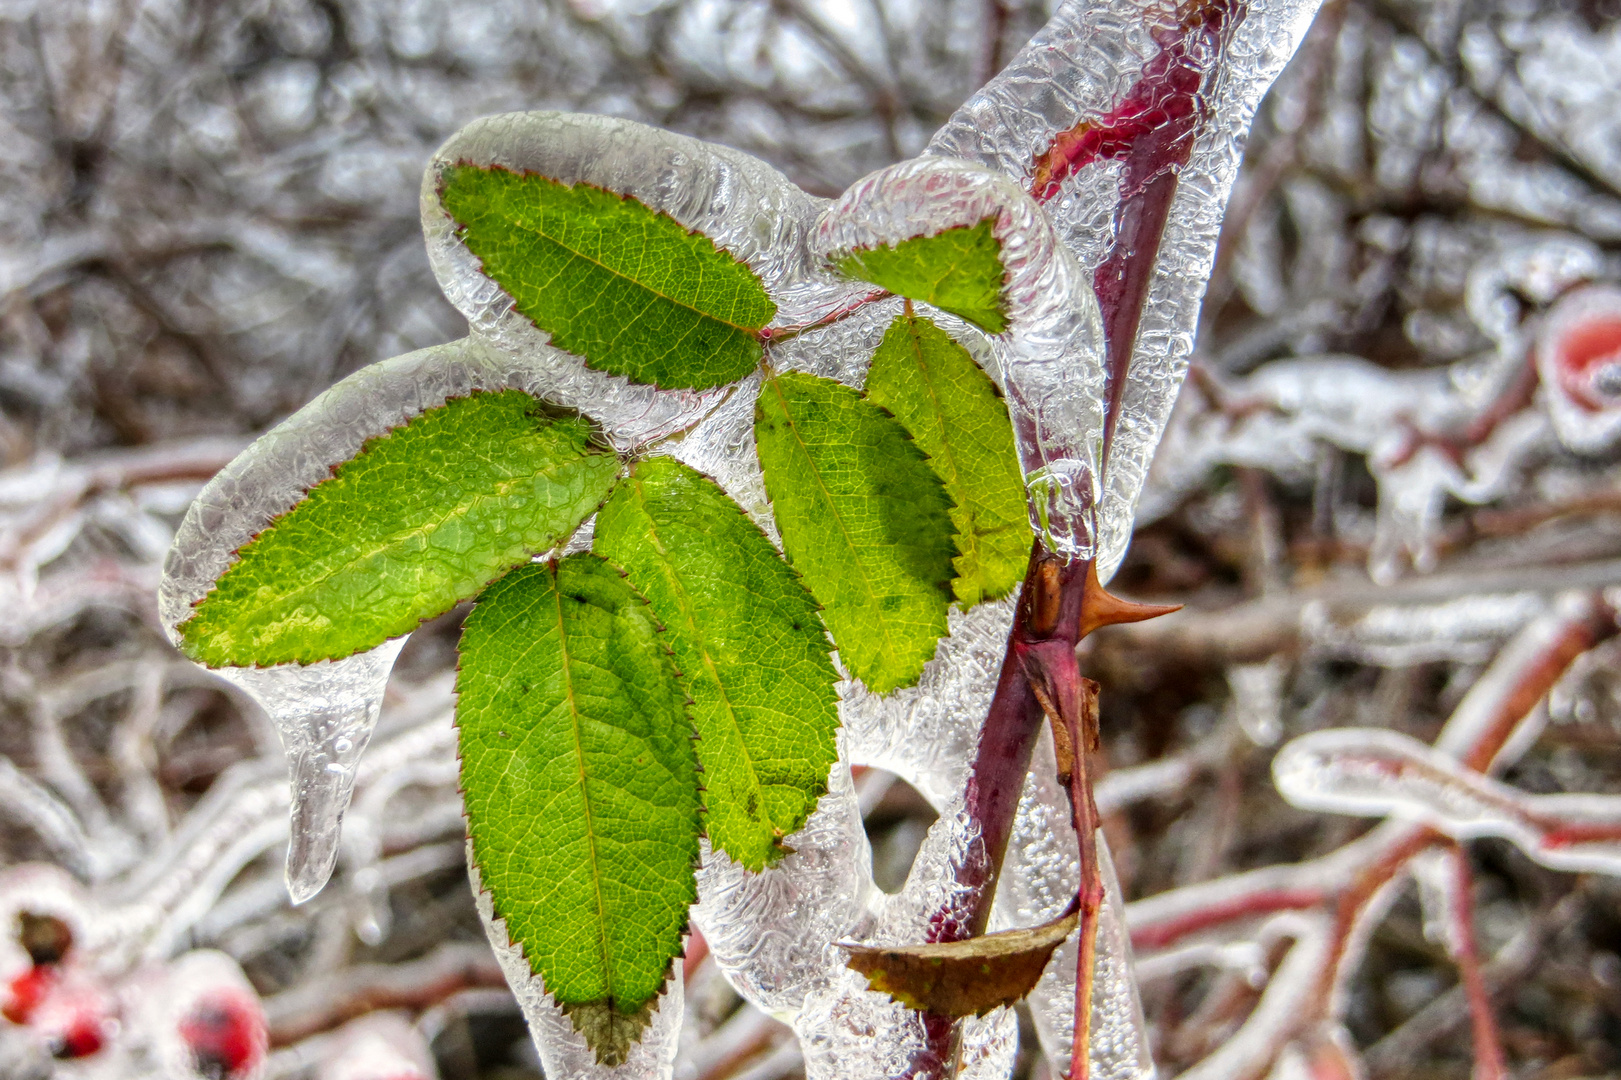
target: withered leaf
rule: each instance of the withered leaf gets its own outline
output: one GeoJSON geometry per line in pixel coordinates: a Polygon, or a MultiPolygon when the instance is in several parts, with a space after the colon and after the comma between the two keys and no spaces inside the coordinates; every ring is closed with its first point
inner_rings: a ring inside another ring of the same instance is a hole
{"type": "Polygon", "coordinates": [[[849,944],[840,946],[851,953],[846,965],[867,977],[870,987],[911,1008],[957,1018],[982,1015],[999,1006],[1010,1005],[1026,996],[1033,988],[1057,947],[1075,930],[1079,917],[1074,903],[1063,916],[1037,927],[998,932],[962,941],[889,948],[878,948],[849,944]]]}

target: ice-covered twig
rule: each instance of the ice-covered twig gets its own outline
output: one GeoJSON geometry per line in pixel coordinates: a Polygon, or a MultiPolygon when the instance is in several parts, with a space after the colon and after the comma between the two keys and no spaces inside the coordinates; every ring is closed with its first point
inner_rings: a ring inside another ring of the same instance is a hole
{"type": "Polygon", "coordinates": [[[420,959],[400,964],[358,965],[308,981],[293,990],[266,999],[265,1006],[272,1045],[285,1046],[375,1010],[406,1008],[419,1012],[467,987],[504,987],[507,983],[486,947],[469,943],[445,943],[420,959]]]}
{"type": "MultiPolygon", "coordinates": [[[[1430,825],[1455,823],[1461,807],[1490,806],[1498,815],[1532,797],[1504,794],[1503,786],[1472,771],[1496,762],[1521,725],[1579,655],[1617,632],[1613,612],[1598,594],[1568,593],[1551,610],[1533,621],[1503,649],[1454,711],[1432,749],[1390,732],[1358,729],[1353,737],[1330,732],[1305,736],[1281,750],[1279,770],[1287,776],[1304,775],[1290,764],[1293,749],[1325,736],[1338,751],[1352,744],[1394,744],[1438,778],[1451,797],[1427,804],[1418,824],[1390,820],[1356,841],[1308,864],[1273,867],[1180,889],[1129,905],[1127,915],[1137,947],[1152,950],[1205,935],[1218,941],[1254,935],[1248,928],[1277,911],[1332,916],[1332,929],[1308,989],[1280,984],[1275,974],[1251,1018],[1287,1006],[1293,1018],[1287,1032],[1266,1028],[1269,1037],[1243,1041],[1233,1039],[1195,1068],[1197,1076],[1252,1077],[1263,1075],[1286,1043],[1314,1023],[1331,1019],[1340,1007],[1340,989],[1359,959],[1361,947],[1394,881],[1416,857],[1449,842],[1430,825]],[[1215,1060],[1220,1070],[1204,1071],[1215,1060]]],[[[1605,838],[1575,841],[1592,858],[1603,857],[1605,838]]],[[[1374,801],[1385,778],[1357,795],[1374,801]]],[[[1543,796],[1583,804],[1592,796],[1543,796]]],[[[1296,763],[1309,762],[1308,752],[1299,752],[1296,763]]],[[[1391,799],[1385,798],[1380,812],[1391,809],[1391,799]]]]}

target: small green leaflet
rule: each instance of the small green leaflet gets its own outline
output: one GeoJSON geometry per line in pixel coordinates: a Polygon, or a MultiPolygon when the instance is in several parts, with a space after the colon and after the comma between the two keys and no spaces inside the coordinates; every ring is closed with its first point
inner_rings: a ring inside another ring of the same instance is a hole
{"type": "Polygon", "coordinates": [[[709,240],[637,200],[585,184],[567,185],[539,175],[459,164],[446,171],[441,192],[442,205],[460,226],[460,236],[491,278],[513,298],[516,308],[550,336],[556,346],[579,355],[595,369],[665,388],[706,389],[736,381],[754,369],[763,351],[757,333],[775,316],[775,305],[752,270],[709,240]]]}
{"type": "Polygon", "coordinates": [[[946,630],[954,548],[949,497],[921,451],[897,420],[850,388],[806,374],[786,373],[766,379],[756,409],[755,432],[759,458],[786,554],[824,609],[823,616],[847,669],[879,694],[914,683],[946,630]]]}
{"type": "Polygon", "coordinates": [[[594,555],[576,554],[554,564],[523,565],[488,589],[466,621],[460,646],[456,709],[464,797],[474,861],[507,932],[603,1064],[620,1064],[647,1024],[680,947],[696,892],[699,810],[695,754],[684,689],[651,612],[618,571],[594,555]]]}
{"type": "Polygon", "coordinates": [[[897,295],[927,303],[962,318],[989,333],[1001,334],[1007,326],[1003,289],[1005,273],[1001,260],[1001,244],[993,232],[994,218],[988,218],[975,225],[952,228],[935,235],[904,240],[897,244],[853,252],[837,264],[843,274],[871,282],[897,295]]]}
{"type": "Polygon", "coordinates": [[[179,630],[185,654],[211,667],[303,663],[345,657],[407,632],[475,594],[503,571],[566,538],[605,497],[620,467],[616,456],[592,446],[593,425],[577,416],[554,417],[526,392],[475,393],[425,411],[398,430],[374,439],[247,545],[179,630]]]}
{"type": "Polygon", "coordinates": [[[830,648],[813,600],[764,535],[714,482],[669,457],[640,461],[600,513],[596,526],[595,550],[625,570],[663,625],[692,699],[703,773],[706,829],[712,844],[752,871],[760,871],[783,853],[780,838],[799,829],[826,789],[829,770],[836,757],[837,701],[830,648]]]}
{"type": "Polygon", "coordinates": [[[869,400],[893,413],[926,454],[955,504],[950,514],[957,533],[955,595],[965,608],[1006,594],[1023,579],[1031,543],[1022,471],[1017,456],[1007,409],[994,384],[963,347],[927,318],[904,313],[890,325],[874,357],[866,385],[869,400]]]}

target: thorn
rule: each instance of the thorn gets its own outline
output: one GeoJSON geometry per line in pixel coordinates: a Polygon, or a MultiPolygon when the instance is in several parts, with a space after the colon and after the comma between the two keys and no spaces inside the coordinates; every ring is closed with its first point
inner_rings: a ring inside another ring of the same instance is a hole
{"type": "Polygon", "coordinates": [[[1125,600],[1108,593],[1099,581],[1095,562],[1088,566],[1081,608],[1079,638],[1084,638],[1103,626],[1144,621],[1180,610],[1183,605],[1166,605],[1144,604],[1125,600]]]}

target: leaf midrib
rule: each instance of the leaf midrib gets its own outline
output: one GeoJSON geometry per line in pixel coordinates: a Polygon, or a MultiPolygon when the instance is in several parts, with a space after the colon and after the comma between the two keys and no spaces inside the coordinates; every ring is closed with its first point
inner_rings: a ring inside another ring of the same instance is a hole
{"type": "MultiPolygon", "coordinates": [[[[304,582],[294,589],[278,596],[274,604],[265,607],[282,606],[325,584],[338,575],[365,563],[413,538],[429,535],[442,528],[451,520],[468,515],[475,508],[489,501],[505,498],[516,487],[540,478],[551,478],[571,467],[589,460],[597,455],[589,453],[583,457],[561,463],[551,468],[497,482],[494,492],[475,495],[464,503],[451,507],[440,517],[403,532],[391,534],[388,539],[304,582]]],[[[273,523],[261,536],[267,535],[276,528],[273,523]]]]}
{"type": "MultiPolygon", "coordinates": [[[[741,333],[755,341],[759,342],[759,328],[743,326],[675,298],[616,269],[566,243],[537,225],[528,225],[514,220],[513,226],[552,244],[572,256],[598,267],[608,274],[673,305],[741,333]]],[[[687,235],[709,239],[688,230],[687,235]]],[[[716,246],[717,253],[731,255],[716,246]]]]}
{"type": "Polygon", "coordinates": [[[580,713],[576,701],[566,626],[562,607],[563,593],[556,567],[548,571],[552,579],[559,632],[561,667],[576,753],[580,783],[582,814],[584,819],[593,890],[596,898],[599,951],[603,966],[608,1001],[611,1009],[616,1009],[614,965],[606,933],[608,916],[602,890],[602,877],[585,762],[585,752],[580,726],[580,713]]]}
{"type": "Polygon", "coordinates": [[[668,578],[704,664],[719,691],[727,716],[744,751],[743,760],[755,790],[763,794],[765,786],[758,776],[752,754],[737,717],[736,709],[716,668],[705,636],[698,628],[687,591],[682,585],[650,511],[643,496],[643,486],[641,478],[633,475],[632,479],[639,504],[648,523],[648,534],[652,541],[651,545],[666,569],[668,578]]]}
{"type": "Polygon", "coordinates": [[[809,472],[824,497],[830,517],[837,523],[839,531],[852,555],[851,561],[856,567],[875,615],[873,621],[878,627],[885,643],[885,656],[895,656],[895,647],[876,592],[859,557],[860,549],[849,532],[829,490],[825,485],[805,442],[800,434],[779,382],[774,375],[769,380],[782,405],[783,414],[794,437],[794,443],[801,448],[809,472]]]}

